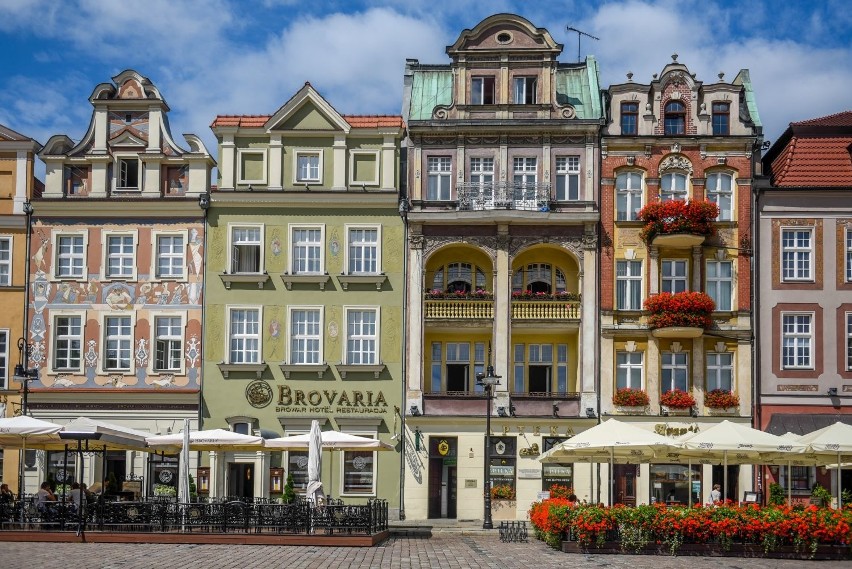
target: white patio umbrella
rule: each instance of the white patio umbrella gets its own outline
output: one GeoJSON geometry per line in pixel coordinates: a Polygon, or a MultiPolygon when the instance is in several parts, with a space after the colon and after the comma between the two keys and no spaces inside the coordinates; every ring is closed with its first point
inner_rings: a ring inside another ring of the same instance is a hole
{"type": "MultiPolygon", "coordinates": [[[[828,426],[800,437],[799,442],[807,445],[807,452],[816,454],[825,457],[821,464],[827,464],[833,462],[839,465],[843,463],[842,456],[852,454],[852,426],[838,421],[828,426]]],[[[839,469],[837,475],[837,505],[841,506],[841,472],[839,469]]]]}
{"type": "MultiPolygon", "coordinates": [[[[251,435],[245,435],[223,429],[211,429],[213,430],[195,431],[189,431],[189,450],[211,451],[222,450],[263,450],[263,441],[262,437],[251,435]]],[[[172,434],[148,436],[146,441],[151,449],[177,453],[184,445],[184,433],[170,433],[172,434]]]]}
{"type": "Polygon", "coordinates": [[[181,503],[189,503],[191,498],[190,494],[189,471],[190,435],[190,419],[184,419],[184,425],[182,433],[183,438],[179,461],[180,477],[180,484],[178,496],[181,503]]]}
{"type": "Polygon", "coordinates": [[[62,425],[57,424],[37,419],[27,416],[18,416],[7,418],[0,418],[0,448],[18,448],[22,451],[19,463],[19,478],[18,493],[19,499],[23,491],[24,454],[29,441],[31,449],[43,443],[58,444],[60,440],[57,433],[63,429],[62,425]]]}
{"type": "Polygon", "coordinates": [[[306,490],[306,497],[316,505],[322,504],[324,498],[323,485],[321,480],[322,462],[322,435],[320,426],[318,420],[312,420],[309,436],[308,457],[308,482],[306,490]]]}

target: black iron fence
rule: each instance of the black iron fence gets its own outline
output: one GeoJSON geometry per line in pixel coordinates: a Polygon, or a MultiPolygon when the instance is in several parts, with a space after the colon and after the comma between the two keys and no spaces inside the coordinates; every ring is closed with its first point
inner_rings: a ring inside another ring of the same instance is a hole
{"type": "Polygon", "coordinates": [[[156,532],[179,532],[219,533],[228,532],[332,535],[371,535],[388,530],[388,506],[385,500],[374,499],[360,505],[349,505],[333,500],[328,504],[317,506],[307,502],[280,504],[264,500],[179,503],[174,501],[152,500],[137,502],[121,502],[95,501],[87,503],[81,511],[72,503],[52,502],[40,505],[29,499],[21,501],[0,504],[0,530],[67,531],[156,532]]]}

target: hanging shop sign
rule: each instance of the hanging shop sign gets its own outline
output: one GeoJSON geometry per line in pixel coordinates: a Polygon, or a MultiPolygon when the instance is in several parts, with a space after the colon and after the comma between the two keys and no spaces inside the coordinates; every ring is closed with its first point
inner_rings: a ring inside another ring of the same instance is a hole
{"type": "Polygon", "coordinates": [[[279,384],[276,412],[283,413],[342,414],[380,414],[388,412],[388,404],[382,391],[338,390],[314,390],[306,391],[279,384]]]}

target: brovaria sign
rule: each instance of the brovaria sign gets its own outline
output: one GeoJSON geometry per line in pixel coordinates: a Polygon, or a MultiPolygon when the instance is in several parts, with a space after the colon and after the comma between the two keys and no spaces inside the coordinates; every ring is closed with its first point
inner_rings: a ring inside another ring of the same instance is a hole
{"type": "Polygon", "coordinates": [[[287,413],[334,413],[338,414],[383,413],[387,412],[388,405],[382,392],[350,390],[314,390],[306,391],[299,389],[293,389],[289,386],[279,385],[276,412],[287,413]]]}

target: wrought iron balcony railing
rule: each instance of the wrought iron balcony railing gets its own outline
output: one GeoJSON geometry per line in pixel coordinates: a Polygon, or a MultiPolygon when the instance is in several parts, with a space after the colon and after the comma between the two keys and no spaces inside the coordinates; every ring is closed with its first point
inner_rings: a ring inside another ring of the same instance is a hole
{"type": "Polygon", "coordinates": [[[517,184],[513,182],[495,182],[490,184],[470,183],[461,183],[456,186],[458,205],[458,210],[463,211],[504,210],[549,211],[551,199],[551,184],[517,184]]]}

